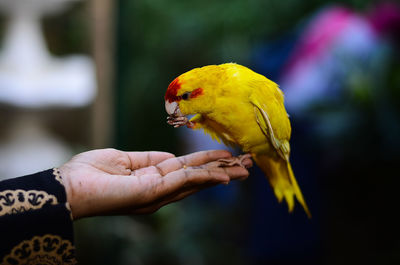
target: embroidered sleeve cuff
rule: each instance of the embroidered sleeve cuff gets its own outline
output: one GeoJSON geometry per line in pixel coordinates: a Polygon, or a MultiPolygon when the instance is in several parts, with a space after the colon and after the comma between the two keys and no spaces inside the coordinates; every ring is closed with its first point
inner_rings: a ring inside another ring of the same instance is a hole
{"type": "MultiPolygon", "coordinates": [[[[63,203],[67,202],[65,189],[60,175],[57,168],[47,170],[26,176],[5,180],[0,182],[0,192],[3,192],[7,190],[24,190],[26,191],[31,190],[35,190],[42,191],[48,194],[56,197],[58,203],[63,203]]],[[[37,197],[38,200],[42,199],[42,197],[37,197]]]]}
{"type": "Polygon", "coordinates": [[[1,264],[24,264],[28,262],[30,264],[75,264],[75,259],[73,249],[73,229],[70,209],[67,201],[64,187],[57,169],[52,169],[27,176],[7,180],[0,182],[0,233],[3,237],[0,241],[0,256],[1,264]],[[57,261],[57,263],[51,262],[49,260],[57,261]]]}

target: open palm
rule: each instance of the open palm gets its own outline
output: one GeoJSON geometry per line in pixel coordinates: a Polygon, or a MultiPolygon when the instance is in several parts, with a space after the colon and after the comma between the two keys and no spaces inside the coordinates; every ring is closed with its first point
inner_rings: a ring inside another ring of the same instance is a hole
{"type": "MultiPolygon", "coordinates": [[[[246,178],[249,173],[245,168],[238,166],[221,166],[219,159],[231,158],[231,154],[227,151],[220,150],[199,152],[176,158],[172,153],[160,152],[125,152],[113,149],[103,149],[81,153],[59,168],[66,188],[67,198],[72,210],[74,220],[87,216],[117,214],[150,213],[169,203],[179,200],[204,188],[222,183],[229,183],[230,180],[246,178]]],[[[252,166],[252,162],[249,158],[242,162],[247,167],[252,166]]]]}

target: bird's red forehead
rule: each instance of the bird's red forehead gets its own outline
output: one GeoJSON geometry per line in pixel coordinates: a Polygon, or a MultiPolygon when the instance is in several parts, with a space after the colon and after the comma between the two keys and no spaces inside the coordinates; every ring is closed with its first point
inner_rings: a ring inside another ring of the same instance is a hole
{"type": "Polygon", "coordinates": [[[176,95],[181,87],[181,82],[178,77],[172,81],[168,87],[168,88],[165,95],[165,100],[169,102],[179,101],[181,98],[176,95]]]}

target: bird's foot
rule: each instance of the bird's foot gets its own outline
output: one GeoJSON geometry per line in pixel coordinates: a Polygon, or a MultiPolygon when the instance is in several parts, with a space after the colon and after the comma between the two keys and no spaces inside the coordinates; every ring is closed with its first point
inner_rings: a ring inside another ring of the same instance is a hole
{"type": "Polygon", "coordinates": [[[246,153],[246,154],[235,157],[224,159],[219,159],[218,162],[220,163],[219,167],[223,167],[240,166],[244,168],[248,168],[252,166],[252,162],[251,159],[252,155],[248,153],[246,153]]]}
{"type": "Polygon", "coordinates": [[[174,117],[176,116],[168,116],[167,119],[167,123],[170,125],[174,126],[175,128],[183,126],[187,124],[188,120],[188,118],[184,116],[174,117]]]}
{"type": "Polygon", "coordinates": [[[187,127],[192,128],[194,125],[194,123],[189,120],[186,116],[168,116],[167,119],[167,123],[170,125],[174,126],[174,128],[181,127],[186,125],[187,127]]]}

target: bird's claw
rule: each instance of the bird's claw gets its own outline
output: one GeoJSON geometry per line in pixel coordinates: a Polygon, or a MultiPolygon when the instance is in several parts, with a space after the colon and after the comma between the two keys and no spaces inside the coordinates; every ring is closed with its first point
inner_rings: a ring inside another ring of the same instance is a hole
{"type": "Polygon", "coordinates": [[[249,159],[253,156],[252,155],[248,153],[247,154],[241,155],[237,157],[233,157],[224,159],[219,159],[218,162],[220,162],[219,168],[220,167],[227,167],[236,166],[240,166],[244,168],[248,168],[251,167],[251,164],[244,163],[244,160],[249,159]]]}
{"type": "Polygon", "coordinates": [[[181,127],[181,126],[185,126],[188,122],[188,118],[184,116],[176,117],[172,116],[168,116],[170,117],[167,117],[167,123],[170,125],[174,126],[174,128],[181,127]]]}
{"type": "Polygon", "coordinates": [[[187,125],[190,129],[193,125],[193,123],[189,121],[189,119],[185,116],[177,116],[179,117],[172,116],[168,116],[167,119],[167,123],[170,125],[174,126],[174,128],[176,128],[181,127],[187,125]]]}

